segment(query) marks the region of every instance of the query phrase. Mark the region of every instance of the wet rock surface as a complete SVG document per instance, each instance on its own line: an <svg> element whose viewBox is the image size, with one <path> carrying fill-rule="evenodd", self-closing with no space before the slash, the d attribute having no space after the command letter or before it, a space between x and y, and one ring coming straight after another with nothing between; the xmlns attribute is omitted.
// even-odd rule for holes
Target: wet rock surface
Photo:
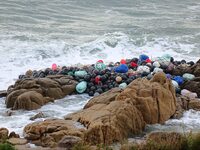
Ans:
<svg viewBox="0 0 200 150"><path fill-rule="evenodd" d="M4 141L9 138L8 137L9 132L7 128L0 128L0 142Z"/></svg>
<svg viewBox="0 0 200 150"><path fill-rule="evenodd" d="M56 76L49 76L45 78L35 78L21 79L17 81L14 85L9 87L7 91L8 91L8 94L6 98L6 106L7 108L11 108L15 110L18 109L22 109L31 110L40 108L42 106L47 103L56 100L54 99L59 99L64 97L65 96L74 92L77 82L73 80L74 79L70 76L54 75Z"/></svg>
<svg viewBox="0 0 200 150"><path fill-rule="evenodd" d="M176 111L174 115L171 117L174 119L180 119L183 115L184 112L190 109L192 109L198 111L200 110L200 99L196 98L192 98L185 96L179 95L177 96L176 107Z"/></svg>
<svg viewBox="0 0 200 150"><path fill-rule="evenodd" d="M35 122L26 126L24 129L24 134L26 139L37 145L45 147L56 147L61 139L65 136L73 136L82 137L83 135L84 128L79 128L76 126L76 122L71 120L53 119L47 119L47 120L39 122Z"/></svg>
<svg viewBox="0 0 200 150"><path fill-rule="evenodd" d="M8 144L9 143L13 145L24 145L28 143L29 142L25 139L21 138L9 138L8 140Z"/></svg>
<svg viewBox="0 0 200 150"><path fill-rule="evenodd" d="M76 136L65 136L59 141L58 146L59 148L63 148L69 150L71 149L76 145L82 142L82 139Z"/></svg>
<svg viewBox="0 0 200 150"><path fill-rule="evenodd" d="M25 138L32 141L38 145L54 147L64 136L76 136L80 138L87 143L96 144L102 143L106 144L110 144L117 141L121 141L131 135L137 134L142 132L146 124L162 123L167 120L175 113L176 107L176 103L175 90L173 87L171 82L165 77L164 73L157 73L150 81L144 78L140 78L133 81L126 89L122 90L117 88L95 97L88 102L85 106L83 110L65 116L65 120L46 120L43 122L36 122L32 124L27 125L24 129L25 134ZM81 129L74 125L77 121L85 128L81 128Z"/></svg>
<svg viewBox="0 0 200 150"><path fill-rule="evenodd" d="M200 77L197 77L192 80L184 82L182 86L181 87L190 91L193 92L197 93L198 97L200 97Z"/></svg>
<svg viewBox="0 0 200 150"><path fill-rule="evenodd" d="M35 115L31 117L30 116L30 120L34 120L40 118L46 118L48 116L46 115L42 112L40 112Z"/></svg>
<svg viewBox="0 0 200 150"><path fill-rule="evenodd" d="M0 92L0 99L2 97L6 97L7 95L7 91L5 90L1 91Z"/></svg>

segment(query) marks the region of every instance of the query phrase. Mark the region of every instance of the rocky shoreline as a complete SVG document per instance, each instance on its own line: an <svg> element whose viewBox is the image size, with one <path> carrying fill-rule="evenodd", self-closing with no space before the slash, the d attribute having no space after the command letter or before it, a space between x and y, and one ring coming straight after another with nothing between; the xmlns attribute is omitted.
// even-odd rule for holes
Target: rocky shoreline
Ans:
<svg viewBox="0 0 200 150"><path fill-rule="evenodd" d="M138 58L134 58L131 60L124 60L117 63L104 66L103 61L99 61L93 65L78 67L65 67L60 68L54 64L51 69L48 68L43 71L27 71L25 75L20 75L15 84L10 86L6 92L4 91L2 96L6 96L6 107L15 110L21 109L30 110L37 109L49 102L65 97L66 95L87 93L94 97L84 106L83 110L68 115L63 119L50 119L40 122L35 122L27 125L24 129L24 137L27 141L43 147L49 147L53 148L58 147L63 148L72 147L78 143L82 142L87 144L94 145L100 144L109 145L116 142L121 142L133 135L136 135L142 132L147 124L163 123L171 118L180 118L185 110L191 109L200 110L200 100L197 98L200 97L200 60L196 62L176 61L171 57L167 56L163 56L153 61L146 55L142 55ZM2 134L7 134L6 139L10 139L7 130L1 127L0 138ZM19 137L14 137L19 139Z"/></svg>

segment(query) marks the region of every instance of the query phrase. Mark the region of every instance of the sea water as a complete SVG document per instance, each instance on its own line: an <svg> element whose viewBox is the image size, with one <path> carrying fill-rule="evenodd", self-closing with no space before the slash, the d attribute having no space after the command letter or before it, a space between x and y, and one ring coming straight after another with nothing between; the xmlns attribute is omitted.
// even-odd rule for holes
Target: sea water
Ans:
<svg viewBox="0 0 200 150"><path fill-rule="evenodd" d="M37 70L49 67L54 63L68 66L80 63L83 64L93 64L99 59L103 60L107 63L111 61L115 62L123 58L130 58L137 57L143 53L148 54L151 58L165 54L169 54L179 61L183 59L197 61L200 55L200 1L196 0L186 0L182 1L176 0L172 1L168 0L161 1L157 0L125 0L121 1L113 0L54 0L50 1L46 0L0 0L0 90L5 90L7 87L15 82L19 74L24 74L28 69ZM68 96L61 100L57 100L55 103L49 103L38 110L30 111L19 110L14 112L12 116L6 116L5 113L10 110L5 108L5 98L0 98L0 127L6 127L11 131L15 131L21 135L23 128L26 124L32 122L28 119L39 112L43 112L49 117L56 117L61 118L67 114L81 109L90 98L86 95L78 95L76 96ZM171 130L177 128L187 130L194 129L196 130L200 128L200 123L198 119L200 116L199 112L191 110L184 113L184 116L178 120L168 120L165 125L148 126L147 130Z"/></svg>

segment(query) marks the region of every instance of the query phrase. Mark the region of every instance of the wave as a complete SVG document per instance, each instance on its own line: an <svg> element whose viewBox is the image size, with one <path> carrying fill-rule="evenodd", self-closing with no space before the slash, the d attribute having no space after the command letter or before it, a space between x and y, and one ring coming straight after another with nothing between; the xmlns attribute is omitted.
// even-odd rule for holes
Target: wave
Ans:
<svg viewBox="0 0 200 150"><path fill-rule="evenodd" d="M18 37L14 36L0 40L0 51L1 57L0 61L1 65L0 68L2 72L0 75L1 82L0 85L0 89L5 89L12 82L17 78L19 74L24 73L27 69L37 70L45 68L50 67L52 63L56 63L59 65L66 65L68 66L80 63L83 64L91 64L95 63L99 59L103 59L107 63L112 61L114 62L118 61L123 58L130 58L137 57L141 54L144 53L148 55L152 58L168 53L169 54L177 59L197 60L197 58L189 54L196 48L194 44L179 43L172 41L168 38L150 38L148 37L132 39L127 35L121 32L116 32L112 33L108 33L99 37L96 40L79 45L69 45L66 41L62 40L43 40L35 39L33 40L26 37Z"/></svg>

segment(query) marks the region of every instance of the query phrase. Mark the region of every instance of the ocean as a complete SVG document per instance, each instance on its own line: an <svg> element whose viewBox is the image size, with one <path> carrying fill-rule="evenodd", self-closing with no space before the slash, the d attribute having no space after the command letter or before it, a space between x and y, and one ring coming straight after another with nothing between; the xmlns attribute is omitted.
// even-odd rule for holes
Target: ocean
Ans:
<svg viewBox="0 0 200 150"><path fill-rule="evenodd" d="M54 63L68 66L78 64L91 64L102 58L107 63L111 61L115 62L123 58L130 58L137 57L141 54L147 54L152 58L165 54L169 54L177 60L183 59L197 61L200 55L200 0L161 0L100 0L37 0L0 0L0 57L0 90L5 90L10 85L14 83L20 74L24 74L28 69L37 70L49 67ZM6 127L22 135L22 130L25 125L30 122L29 117L39 112L44 112L50 117L57 117L61 118L68 113L81 109L90 98L86 95L80 95L76 96L69 96L54 103L50 103L38 110L32 111L14 111L11 117L5 116L5 112L10 110L5 108L4 98L0 98L0 127ZM184 113L184 117L178 120L168 120L165 125L156 125L148 127L147 130L172 130L177 128L187 130L195 130L200 129L200 121L196 118L200 117L200 113L192 110Z"/></svg>

